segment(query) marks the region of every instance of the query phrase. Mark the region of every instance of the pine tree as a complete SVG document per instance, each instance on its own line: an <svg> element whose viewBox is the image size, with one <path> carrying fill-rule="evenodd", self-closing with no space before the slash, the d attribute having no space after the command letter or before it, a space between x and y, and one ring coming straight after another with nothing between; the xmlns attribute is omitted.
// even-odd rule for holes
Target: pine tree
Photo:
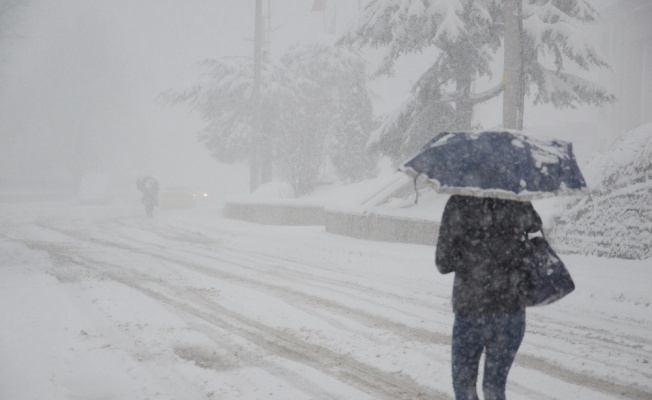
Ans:
<svg viewBox="0 0 652 400"><path fill-rule="evenodd" d="M386 154L403 157L425 142L424 136L442 130L460 130L472 128L473 107L500 94L503 89L503 81L481 93L473 92L473 83L480 79L492 77L491 65L503 43L504 25L503 0L370 0L355 25L338 43L365 47L385 49L383 60L373 76L393 75L395 61L406 54L419 53L433 47L437 49L437 55L431 67L422 75L413 88L411 98L375 132L373 143ZM598 17L594 9L584 0L523 0L524 64L523 68L524 94L529 94L536 104L550 103L558 107L574 107L580 104L600 104L613 100L613 96L600 86L569 72L566 64L574 64L585 70L595 67L607 67L606 62L580 32L578 24L594 22Z"/></svg>
<svg viewBox="0 0 652 400"><path fill-rule="evenodd" d="M204 60L199 65L205 71L197 81L181 89L172 89L162 94L163 100L171 104L187 103L202 116L206 124L204 128L199 134L199 140L203 142L217 160L229 163L246 160L251 154L253 130L252 131L254 113L251 102L253 67L253 60L249 57L232 57L219 60ZM276 117L279 105L274 99L287 95L283 91L296 89L290 83L284 67L277 62L265 60L262 69L261 107L263 111L261 117L266 132L273 133L276 128Z"/></svg>
<svg viewBox="0 0 652 400"><path fill-rule="evenodd" d="M373 158L367 155L365 146L372 127L372 111L366 85L365 62L358 54L327 42L320 42L295 47L277 61L265 60L262 65L260 120L263 133L271 147L274 166L293 186L297 194L305 194L315 186L328 158L342 160L352 156L357 158L356 163L342 162L339 171L342 177L350 180L366 174L353 170L353 163L365 172L374 166ZM254 114L251 103L253 63L249 56L219 60L209 60L201 64L208 71L194 84L180 90L171 90L163 94L163 99L170 103L189 103L207 122L199 137L216 159L225 162L244 161L252 155Z"/></svg>
<svg viewBox="0 0 652 400"><path fill-rule="evenodd" d="M374 75L393 75L395 61L405 54L420 53L433 46L441 50L432 66L419 81L413 91L416 102L423 91L433 94L438 91L439 95L427 96L431 99L438 98L440 102L454 103L455 107L451 125L457 129L471 129L473 106L499 94L502 86L498 85L486 93L474 93L471 86L477 78L491 75L490 63L495 52L501 45L500 31L497 26L501 19L499 3L489 0L372 0L361 13L357 25L339 41L362 47L386 48L382 63Z"/></svg>
<svg viewBox="0 0 652 400"><path fill-rule="evenodd" d="M431 67L416 83L412 90L412 96L395 111L385 118L378 129L374 131L369 141L369 149L374 152L379 152L397 161L405 159L413 155L426 143L432 138L434 133L454 129L454 107L442 100L440 89L431 83L437 79L430 76L437 71L436 67Z"/></svg>
<svg viewBox="0 0 652 400"><path fill-rule="evenodd" d="M595 68L608 68L608 64L604 58L590 43L588 39L580 30L579 24L595 23L600 19L597 12L586 0L526 0L523 5L523 27L525 35L524 61L526 90L534 99L534 104L547 103L560 108L565 107L574 108L581 104L599 105L616 100L614 96L601 86L568 71L568 64L573 64L585 72Z"/></svg>
<svg viewBox="0 0 652 400"><path fill-rule="evenodd" d="M341 179L346 182L355 182L372 177L375 172L377 159L372 152L368 151L367 146L370 134L376 125L373 116L373 107L367 91L364 79L358 80L356 85L346 88L340 88L339 96L341 100L337 106L337 112L332 131L332 139L329 148L329 155L333 165ZM358 72L364 73L364 70Z"/></svg>
<svg viewBox="0 0 652 400"><path fill-rule="evenodd" d="M328 41L323 41L296 47L283 57L283 63L301 87L301 96L286 99L293 111L282 122L283 129L279 133L279 160L284 160L286 175L295 188L296 192L302 194L311 191L329 159L332 160L340 178L347 181L354 181L368 176L375 166L375 160L365 148L373 123L373 116L370 97L366 87L365 62L359 55L343 47L336 47Z"/></svg>

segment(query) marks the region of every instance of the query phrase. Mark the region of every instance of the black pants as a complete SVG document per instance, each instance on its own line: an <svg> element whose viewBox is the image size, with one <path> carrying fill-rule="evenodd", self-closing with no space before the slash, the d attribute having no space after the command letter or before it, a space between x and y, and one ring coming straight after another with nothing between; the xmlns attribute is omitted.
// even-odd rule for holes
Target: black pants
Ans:
<svg viewBox="0 0 652 400"><path fill-rule="evenodd" d="M483 383L484 400L505 400L505 387L508 374L524 335L525 331L525 310L513 314L497 315L477 317L464 317L456 315L453 329L452 348L452 367L453 383L456 400L478 400L476 387L480 360L483 350L485 353L485 361Z"/></svg>

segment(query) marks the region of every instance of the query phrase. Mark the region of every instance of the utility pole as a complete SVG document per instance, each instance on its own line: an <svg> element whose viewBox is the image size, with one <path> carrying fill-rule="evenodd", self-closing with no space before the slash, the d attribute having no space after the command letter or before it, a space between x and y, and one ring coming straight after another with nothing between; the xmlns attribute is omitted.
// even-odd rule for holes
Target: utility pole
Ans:
<svg viewBox="0 0 652 400"><path fill-rule="evenodd" d="M252 95L251 101L254 115L253 120L251 157L250 162L250 191L254 191L261 183L261 171L262 127L260 111L262 55L263 37L262 0L255 0L255 21L254 44L254 65Z"/></svg>
<svg viewBox="0 0 652 400"><path fill-rule="evenodd" d="M272 181L273 171L272 137L270 137L269 132L263 132L262 123L260 123L261 140L260 157L261 170L260 177L260 184ZM262 53L262 57L266 59L270 57L271 49L271 0L268 0L267 9L267 24L265 38L265 48Z"/></svg>
<svg viewBox="0 0 652 400"><path fill-rule="evenodd" d="M524 98L525 94L524 87L523 32L522 9L522 0L504 0L504 18L505 22L504 45L504 72L503 81L504 85L503 100L503 127L509 129L523 130Z"/></svg>

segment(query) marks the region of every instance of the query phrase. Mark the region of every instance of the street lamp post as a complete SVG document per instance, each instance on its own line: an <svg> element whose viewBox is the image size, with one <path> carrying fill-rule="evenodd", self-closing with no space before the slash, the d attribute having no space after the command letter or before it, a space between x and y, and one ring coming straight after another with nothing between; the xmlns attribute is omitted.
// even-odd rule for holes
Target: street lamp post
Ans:
<svg viewBox="0 0 652 400"><path fill-rule="evenodd" d="M262 6L262 0L256 0L255 7L254 52L254 64L253 79L252 98L251 98L253 114L253 122L252 143L250 163L250 190L253 191L261 184L261 146L262 128L260 112L261 94L261 80L263 35Z"/></svg>

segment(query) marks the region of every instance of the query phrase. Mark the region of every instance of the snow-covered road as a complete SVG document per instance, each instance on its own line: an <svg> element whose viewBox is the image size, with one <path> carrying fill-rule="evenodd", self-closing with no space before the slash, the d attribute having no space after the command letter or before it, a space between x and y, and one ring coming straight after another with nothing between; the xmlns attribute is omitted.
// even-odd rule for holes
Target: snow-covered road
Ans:
<svg viewBox="0 0 652 400"><path fill-rule="evenodd" d="M140 207L83 207L60 202L25 205L0 203L0 400L57 399L351 399L452 399L449 343L453 316L450 309L451 276L439 276L433 263L434 247L365 241L328 234L320 227L283 227L256 225L222 218L219 209L205 208L183 211L159 211L152 221L143 217ZM652 271L648 261L614 260L566 255L565 260L578 286L576 292L553 306L528 310L528 330L508 383L509 399L652 399Z"/></svg>

